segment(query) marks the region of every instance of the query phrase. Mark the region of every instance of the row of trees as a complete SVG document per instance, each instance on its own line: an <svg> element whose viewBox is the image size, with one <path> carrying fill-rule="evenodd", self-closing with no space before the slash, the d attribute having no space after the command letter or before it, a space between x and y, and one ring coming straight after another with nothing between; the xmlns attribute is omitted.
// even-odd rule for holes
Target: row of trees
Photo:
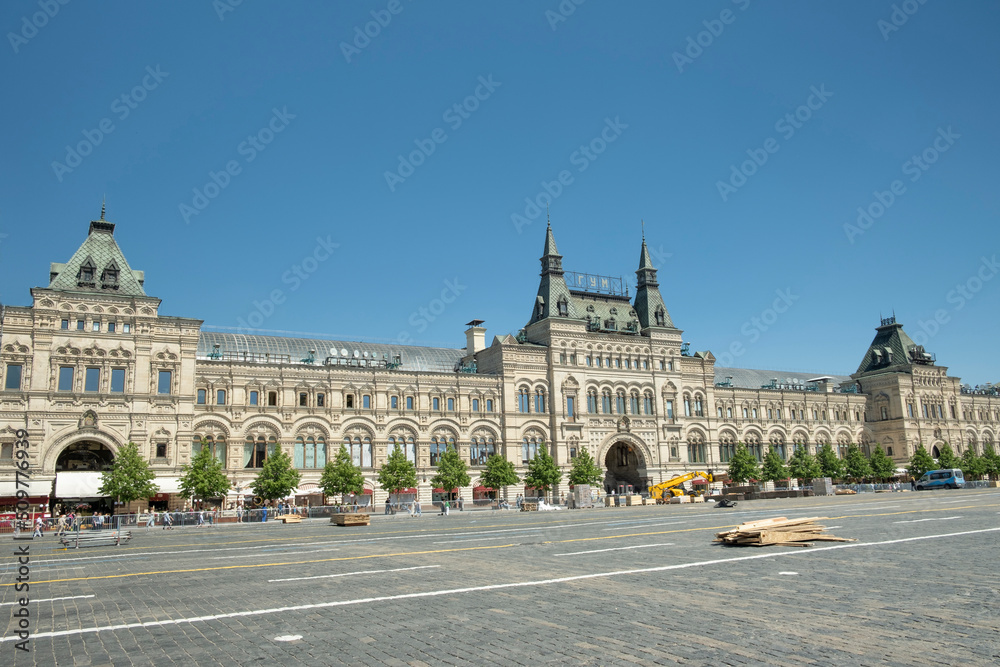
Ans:
<svg viewBox="0 0 1000 667"><path fill-rule="evenodd" d="M804 449L796 449L787 464L774 448L770 448L761 463L741 442L729 463L728 473L729 479L737 483L753 480L774 482L795 478L801 481L822 477L860 482L867 479L883 481L896 475L896 464L877 446L868 457L856 444L850 444L846 455L842 460L829 443L824 444L814 456ZM914 478L918 478L930 470L948 468L961 468L966 478L977 479L987 476L994 478L1000 476L1000 457L989 443L980 457L971 449L966 450L961 457L956 457L950 446L946 444L939 451L939 456L936 462L921 444L911 459L906 471Z"/></svg>
<svg viewBox="0 0 1000 667"><path fill-rule="evenodd" d="M104 472L99 493L126 503L153 496L159 492L154 473L133 442L121 448L111 469ZM180 482L181 495L202 500L225 497L231 486L221 462L213 456L210 448L203 446L190 463L183 466ZM287 453L279 451L265 460L263 467L251 486L254 495L265 500L278 500L286 497L299 485L300 476ZM327 496L363 494L364 478L361 469L354 465L346 448L342 446L334 458L325 465L319 483L320 488ZM396 446L378 472L378 483L383 490L395 494L417 486L417 472L414 464L407 459L402 449ZM562 480L562 473L544 446L540 446L538 453L529 463L523 482L527 486L547 493ZM471 482L465 462L456 450L450 449L439 458L436 475L431 480L433 486L449 490L468 486ZM488 458L479 482L486 488L497 490L521 483L513 464L504 457L496 454ZM573 461L568 478L570 484L594 484L603 479L603 472L585 448Z"/></svg>

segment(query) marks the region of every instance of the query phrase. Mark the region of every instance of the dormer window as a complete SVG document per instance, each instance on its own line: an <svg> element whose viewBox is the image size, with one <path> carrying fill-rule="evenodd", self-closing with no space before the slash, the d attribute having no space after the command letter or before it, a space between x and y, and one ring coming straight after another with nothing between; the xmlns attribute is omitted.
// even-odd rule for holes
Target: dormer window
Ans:
<svg viewBox="0 0 1000 667"><path fill-rule="evenodd" d="M86 261L80 267L78 275L78 285L94 284L95 278L96 268L89 256Z"/></svg>
<svg viewBox="0 0 1000 667"><path fill-rule="evenodd" d="M568 303L565 298L561 298L557 303L558 309L558 315L563 317L568 316Z"/></svg>
<svg viewBox="0 0 1000 667"><path fill-rule="evenodd" d="M655 318L656 326L665 326L665 311L661 308L657 308L655 312Z"/></svg>

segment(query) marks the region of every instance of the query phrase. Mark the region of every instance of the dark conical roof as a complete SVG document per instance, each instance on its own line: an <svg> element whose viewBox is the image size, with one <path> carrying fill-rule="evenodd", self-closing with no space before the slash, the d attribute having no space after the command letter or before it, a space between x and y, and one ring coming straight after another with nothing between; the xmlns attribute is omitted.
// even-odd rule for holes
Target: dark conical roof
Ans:
<svg viewBox="0 0 1000 667"><path fill-rule="evenodd" d="M928 364L933 362L933 357L925 352L905 332L901 324L896 323L895 316L882 320L882 325L876 328L876 334L856 372L855 375L873 372L910 371L915 363Z"/></svg>
<svg viewBox="0 0 1000 667"><path fill-rule="evenodd" d="M143 272L132 270L113 236L115 225L103 219L103 212L102 219L91 222L88 236L66 264L55 263L51 264L49 289L65 291L103 293L111 293L124 296L146 296L143 287ZM117 270L117 279L113 287L102 283L102 276L107 269ZM81 267L88 267L92 269L93 281L81 281Z"/></svg>

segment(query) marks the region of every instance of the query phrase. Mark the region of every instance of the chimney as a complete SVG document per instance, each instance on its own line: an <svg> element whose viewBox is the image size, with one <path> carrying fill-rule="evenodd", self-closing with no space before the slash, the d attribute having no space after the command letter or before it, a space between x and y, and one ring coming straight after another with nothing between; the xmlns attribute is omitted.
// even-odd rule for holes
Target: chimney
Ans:
<svg viewBox="0 0 1000 667"><path fill-rule="evenodd" d="M471 356L486 348L485 341L485 335L486 329L481 326L484 322L483 320L473 320L466 324L469 328L465 331L467 340L466 352L467 356Z"/></svg>

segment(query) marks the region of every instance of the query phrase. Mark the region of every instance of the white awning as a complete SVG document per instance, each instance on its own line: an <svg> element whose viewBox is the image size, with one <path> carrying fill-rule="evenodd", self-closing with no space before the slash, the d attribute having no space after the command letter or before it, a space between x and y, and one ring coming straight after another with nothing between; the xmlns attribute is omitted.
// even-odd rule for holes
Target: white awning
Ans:
<svg viewBox="0 0 1000 667"><path fill-rule="evenodd" d="M23 481L18 485L16 479L0 481L0 497L16 497L19 491L26 491L29 497L47 497L51 494L52 488L52 480L37 480Z"/></svg>
<svg viewBox="0 0 1000 667"><path fill-rule="evenodd" d="M56 476L56 490L55 494L57 498L94 498L103 497L97 492L101 485L102 473L98 472L59 472Z"/></svg>
<svg viewBox="0 0 1000 667"><path fill-rule="evenodd" d="M174 477L166 477L162 478L157 478L152 481L159 487L158 493L165 494L177 494L181 493L180 482L180 478Z"/></svg>

